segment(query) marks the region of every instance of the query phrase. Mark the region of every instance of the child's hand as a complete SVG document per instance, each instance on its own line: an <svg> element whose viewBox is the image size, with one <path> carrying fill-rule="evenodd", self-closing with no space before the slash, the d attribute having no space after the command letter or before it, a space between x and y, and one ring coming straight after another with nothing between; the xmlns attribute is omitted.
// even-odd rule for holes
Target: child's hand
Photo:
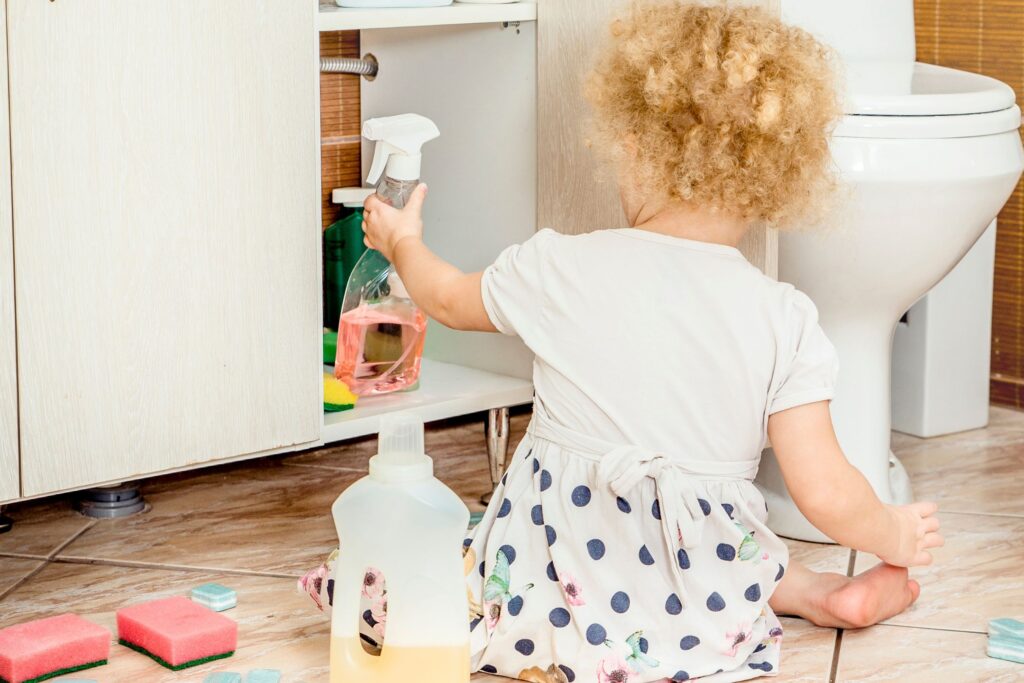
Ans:
<svg viewBox="0 0 1024 683"><path fill-rule="evenodd" d="M427 186L421 183L414 191L403 210L398 210L385 203L376 194L369 196L364 205L364 215L363 229L365 234L364 241L368 247L380 251L389 261L393 261L394 251L399 242L406 238L422 239L422 209L427 192Z"/></svg>
<svg viewBox="0 0 1024 683"><path fill-rule="evenodd" d="M917 502L904 506L886 506L896 524L898 537L895 543L890 544L891 550L884 555L880 555L880 559L889 564L904 567L931 565L933 559L929 549L944 545L944 539L938 531L940 524L935 514L938 508L934 502Z"/></svg>

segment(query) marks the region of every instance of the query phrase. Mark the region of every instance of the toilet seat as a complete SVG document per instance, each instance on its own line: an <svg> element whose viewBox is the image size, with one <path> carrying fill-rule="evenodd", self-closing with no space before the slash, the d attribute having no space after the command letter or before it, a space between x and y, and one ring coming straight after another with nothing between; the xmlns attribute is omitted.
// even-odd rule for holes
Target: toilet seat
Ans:
<svg viewBox="0 0 1024 683"><path fill-rule="evenodd" d="M1021 111L1015 103L1015 93L1006 84L986 76L928 64L916 63L869 62L850 65L847 77L846 115L834 133L839 137L910 139L972 137L1004 133L1021 127Z"/></svg>

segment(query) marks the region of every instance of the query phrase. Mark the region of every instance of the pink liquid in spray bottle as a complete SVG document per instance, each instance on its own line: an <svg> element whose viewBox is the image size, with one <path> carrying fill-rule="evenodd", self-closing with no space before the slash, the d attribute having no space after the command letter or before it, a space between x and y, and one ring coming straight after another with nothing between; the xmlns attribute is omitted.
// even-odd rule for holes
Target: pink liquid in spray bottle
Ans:
<svg viewBox="0 0 1024 683"><path fill-rule="evenodd" d="M393 266L377 250L368 250L355 266L347 284L340 318L335 376L347 384L354 393L361 396L384 394L411 388L418 382L428 319L411 299ZM439 136L439 131L430 119L413 114L366 121L363 131L364 137L378 142L368 180L371 184L383 176L377 188L378 197L398 209L403 208L419 183L422 144Z"/></svg>

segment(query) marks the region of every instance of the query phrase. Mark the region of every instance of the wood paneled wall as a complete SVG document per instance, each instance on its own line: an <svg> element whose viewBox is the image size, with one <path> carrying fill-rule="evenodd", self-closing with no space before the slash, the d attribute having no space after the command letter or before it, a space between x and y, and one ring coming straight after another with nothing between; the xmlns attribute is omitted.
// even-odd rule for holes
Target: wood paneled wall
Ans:
<svg viewBox="0 0 1024 683"><path fill-rule="evenodd" d="M918 48L918 60L986 74L1008 83L1018 93L1018 102L1024 103L1024 0L915 0ZM994 402L1024 407L1024 183L1021 183L999 217L995 269L991 395Z"/></svg>
<svg viewBox="0 0 1024 683"><path fill-rule="evenodd" d="M322 212L323 228L328 227L337 217L339 208L331 202L331 191L336 188L362 185L360 152L361 148L360 80L362 76L343 74L321 74L320 76L321 100L321 116ZM320 33L320 49L322 57L360 58L359 31Z"/></svg>

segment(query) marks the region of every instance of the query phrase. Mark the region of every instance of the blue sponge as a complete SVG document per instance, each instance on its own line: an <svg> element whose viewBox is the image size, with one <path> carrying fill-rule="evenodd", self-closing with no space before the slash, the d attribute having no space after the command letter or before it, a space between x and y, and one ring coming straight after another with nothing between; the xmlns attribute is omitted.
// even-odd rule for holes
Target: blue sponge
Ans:
<svg viewBox="0 0 1024 683"><path fill-rule="evenodd" d="M249 672L245 683L279 683L281 679L281 672L277 670L261 669L257 669Z"/></svg>
<svg viewBox="0 0 1024 683"><path fill-rule="evenodd" d="M237 605L237 596L235 591L222 585L215 583L208 583L192 589L191 594L191 599L195 602L214 611L221 612L233 608Z"/></svg>
<svg viewBox="0 0 1024 683"><path fill-rule="evenodd" d="M242 683L242 679L240 674L232 672L218 672L209 674L204 680L204 683Z"/></svg>

